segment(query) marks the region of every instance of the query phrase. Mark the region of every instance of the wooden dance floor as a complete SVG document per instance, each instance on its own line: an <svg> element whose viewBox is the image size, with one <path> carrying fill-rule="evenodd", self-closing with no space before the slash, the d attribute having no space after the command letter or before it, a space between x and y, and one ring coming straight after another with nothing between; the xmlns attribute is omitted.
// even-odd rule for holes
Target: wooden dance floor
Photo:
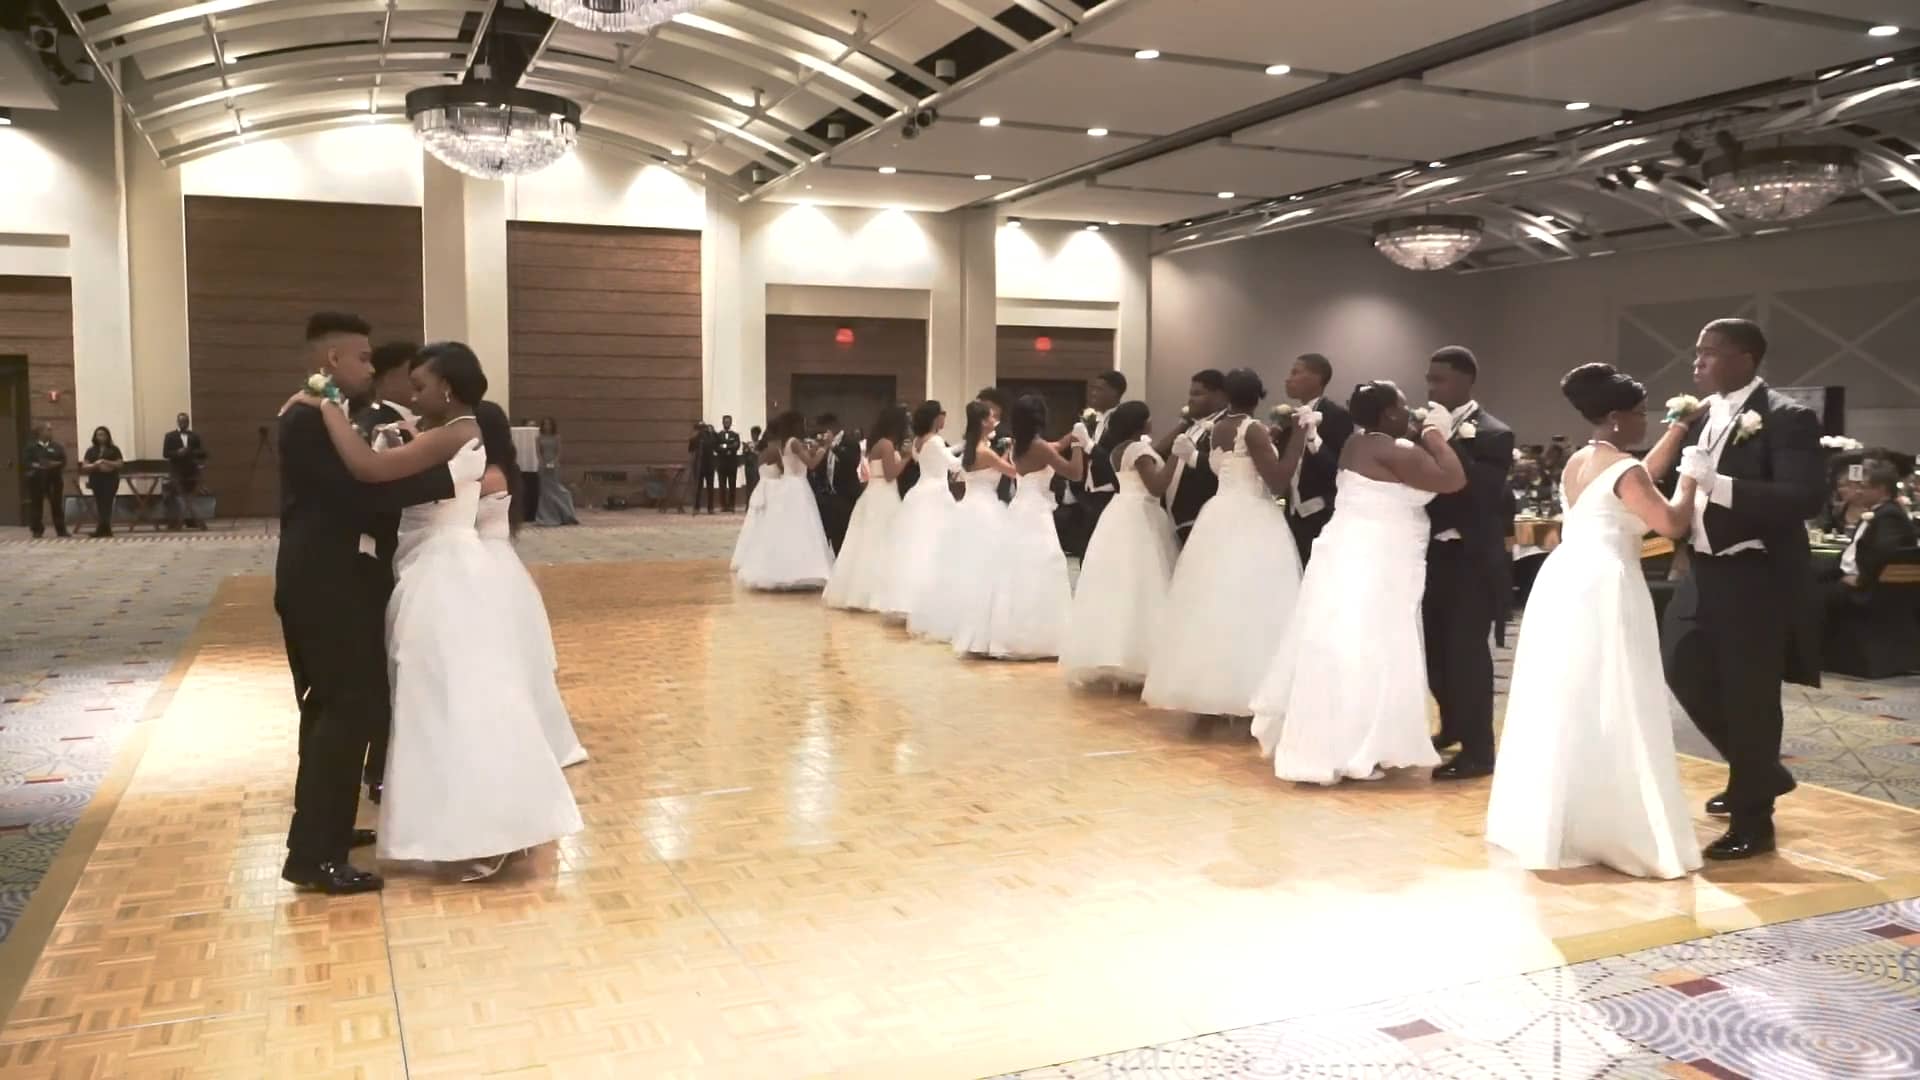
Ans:
<svg viewBox="0 0 1920 1080"><path fill-rule="evenodd" d="M1410 777L1327 790L1277 783L1242 728L1196 739L1185 721L1112 697L1069 693L1051 666L964 662L867 618L826 612L815 597L737 595L717 563L587 563L540 569L561 654L563 689L593 760L569 773L588 829L487 885L395 873L384 895L339 899L299 896L277 879L294 775L295 716L266 579L229 579L196 636L196 651L132 772L68 902L0 1035L0 1072L8 1076L237 1076L977 1077L1920 893L1920 814L1808 786L1781 804L1782 854L1676 882L1640 882L1599 870L1535 875L1515 869L1480 840L1487 783L1441 787ZM1685 780L1696 800L1718 787L1719 768L1689 760Z"/></svg>

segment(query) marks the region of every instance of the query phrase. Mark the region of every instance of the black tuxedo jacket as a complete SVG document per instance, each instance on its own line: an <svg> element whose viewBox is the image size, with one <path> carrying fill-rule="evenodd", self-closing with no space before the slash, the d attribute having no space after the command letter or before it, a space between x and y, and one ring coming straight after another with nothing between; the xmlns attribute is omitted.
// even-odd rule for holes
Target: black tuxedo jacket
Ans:
<svg viewBox="0 0 1920 1080"><path fill-rule="evenodd" d="M369 531L376 543L377 557L382 563L390 565L396 551L400 514L398 510L383 510L370 515L372 526ZM383 426L402 422L405 418L399 411L384 401L378 401L353 413L353 423L363 438L371 442L374 431ZM402 432L402 442L411 441L411 437Z"/></svg>
<svg viewBox="0 0 1920 1080"><path fill-rule="evenodd" d="M1512 429L1481 407L1463 419L1477 428L1472 439L1456 436L1448 442L1461 459L1467 479L1466 487L1457 492L1435 496L1427 505L1433 537L1450 530L1459 532L1461 540L1433 542L1463 545L1475 563L1485 568L1488 586L1495 590L1497 617L1504 619L1511 606L1511 564L1504 545L1511 521L1509 481L1515 438Z"/></svg>
<svg viewBox="0 0 1920 1080"><path fill-rule="evenodd" d="M860 493L858 474L861 456L858 444L843 438L840 444L829 451L811 472L810 480L817 497L857 498Z"/></svg>
<svg viewBox="0 0 1920 1080"><path fill-rule="evenodd" d="M1178 485L1167 508L1177 528L1185 529L1191 526L1204 506L1218 491L1218 477L1212 470L1209 459L1213 423L1204 421L1195 440L1199 455L1194 465L1180 467Z"/></svg>
<svg viewBox="0 0 1920 1080"><path fill-rule="evenodd" d="M196 432L182 432L176 429L167 432L163 439L163 458L168 461L173 472L183 474L197 473L204 462L206 455L203 443Z"/></svg>
<svg viewBox="0 0 1920 1080"><path fill-rule="evenodd" d="M739 468L742 448L742 441L738 431L722 430L715 433L715 451L719 467L723 470Z"/></svg>
<svg viewBox="0 0 1920 1080"><path fill-rule="evenodd" d="M1858 588L1869 592L1876 584L1891 558L1897 553L1916 544L1916 527L1906 508L1893 500L1874 508L1855 544L1855 555L1858 566Z"/></svg>
<svg viewBox="0 0 1920 1080"><path fill-rule="evenodd" d="M1302 503L1318 498L1325 500L1324 508L1310 516L1308 520L1329 518L1333 512L1340 457L1345 444L1355 431L1355 422L1347 409L1331 399L1322 398L1318 408L1321 418L1318 429L1320 449L1303 454L1297 485Z"/></svg>

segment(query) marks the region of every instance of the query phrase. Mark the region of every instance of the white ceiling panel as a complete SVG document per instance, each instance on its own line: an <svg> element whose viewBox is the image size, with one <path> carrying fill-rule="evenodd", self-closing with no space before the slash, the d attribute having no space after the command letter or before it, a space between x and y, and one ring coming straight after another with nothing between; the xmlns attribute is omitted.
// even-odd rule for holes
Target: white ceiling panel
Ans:
<svg viewBox="0 0 1920 1080"><path fill-rule="evenodd" d="M872 170L830 167L813 168L764 196L769 201L789 203L817 202L823 204L933 212L945 212L1011 188L1012 182L980 182L965 178L908 174L882 175Z"/></svg>
<svg viewBox="0 0 1920 1080"><path fill-rule="evenodd" d="M1910 32L1920 30L1920 5L1911 0L1763 0L1770 6L1792 8L1842 18L1853 19L1872 24L1902 26ZM1913 43L1910 38L1904 43L1909 46Z"/></svg>
<svg viewBox="0 0 1920 1080"><path fill-rule="evenodd" d="M875 44L905 59L916 62L975 28L974 24L950 10L934 2L922 2L873 38ZM869 20L869 30L877 23L885 24L886 20Z"/></svg>
<svg viewBox="0 0 1920 1080"><path fill-rule="evenodd" d="M1127 190L1086 184L1078 184L1058 189L1009 205L1005 210L1010 216L1095 222L1115 221L1122 224L1156 226L1213 213L1239 205L1212 197Z"/></svg>
<svg viewBox="0 0 1920 1080"><path fill-rule="evenodd" d="M1404 162L1442 159L1591 122L1612 114L1596 110L1570 112L1558 105L1529 103L1444 92L1412 82L1401 82L1341 99L1240 132L1233 138L1240 143L1334 153L1361 154Z"/></svg>
<svg viewBox="0 0 1920 1080"><path fill-rule="evenodd" d="M1076 39L1125 48L1156 48L1163 51L1264 64L1284 63L1299 67L1338 72L1355 71L1406 52L1547 6L1552 0L1340 0L1336 16L1324 0L1135 0L1113 17L1098 20Z"/></svg>
<svg viewBox="0 0 1920 1080"><path fill-rule="evenodd" d="M1430 84L1563 101L1583 100L1636 109L1650 109L1770 81L1884 51L1887 44L1862 34L1684 2L1639 5L1427 73Z"/></svg>
<svg viewBox="0 0 1920 1080"><path fill-rule="evenodd" d="M1208 143L1161 156L1106 174L1103 179L1112 185L1198 193L1229 191L1250 199L1285 195L1380 171L1382 165L1361 160L1230 145L1222 143Z"/></svg>
<svg viewBox="0 0 1920 1080"><path fill-rule="evenodd" d="M58 109L53 82L36 56L28 50L24 37L8 35L0 37L0 107L28 109Z"/></svg>
<svg viewBox="0 0 1920 1080"><path fill-rule="evenodd" d="M984 127L969 119L946 117L912 141L900 138L896 128L833 155L837 164L871 167L886 165L915 170L971 175L981 173L1031 179L1062 171L1136 144L1139 140L1113 136L1095 139L1082 133L1064 134L1058 131L1010 126Z"/></svg>
<svg viewBox="0 0 1920 1080"><path fill-rule="evenodd" d="M997 115L1026 122L1157 135L1170 133L1314 85L1314 80L1163 60L1139 61L1125 56L1056 47L960 98L955 107L973 115Z"/></svg>

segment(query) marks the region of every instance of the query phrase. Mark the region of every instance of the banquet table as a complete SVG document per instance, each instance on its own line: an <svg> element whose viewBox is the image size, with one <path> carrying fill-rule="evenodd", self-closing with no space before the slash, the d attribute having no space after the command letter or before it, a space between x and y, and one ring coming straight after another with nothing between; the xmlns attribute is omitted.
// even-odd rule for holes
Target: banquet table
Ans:
<svg viewBox="0 0 1920 1080"><path fill-rule="evenodd" d="M1516 560L1550 552L1559 545L1561 538L1561 520L1556 518L1519 517L1514 520L1514 533L1510 545L1512 556Z"/></svg>

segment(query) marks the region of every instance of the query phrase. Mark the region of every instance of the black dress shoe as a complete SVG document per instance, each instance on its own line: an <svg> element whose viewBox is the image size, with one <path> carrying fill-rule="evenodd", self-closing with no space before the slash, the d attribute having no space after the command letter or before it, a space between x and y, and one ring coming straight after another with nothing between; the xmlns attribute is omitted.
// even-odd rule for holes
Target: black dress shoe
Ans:
<svg viewBox="0 0 1920 1080"><path fill-rule="evenodd" d="M1491 761L1483 762L1471 759L1462 754L1456 756L1433 771L1431 779L1437 781L1469 780L1491 776L1495 770Z"/></svg>
<svg viewBox="0 0 1920 1080"><path fill-rule="evenodd" d="M1443 734L1433 735L1431 741L1436 752L1446 752L1460 746L1460 741L1456 738Z"/></svg>
<svg viewBox="0 0 1920 1080"><path fill-rule="evenodd" d="M321 892L330 895L345 895L377 891L383 888L384 882L379 875L357 869L346 863L328 861L317 865L300 867L289 864L283 868L282 879L303 889Z"/></svg>
<svg viewBox="0 0 1920 1080"><path fill-rule="evenodd" d="M1705 807L1705 812L1713 816L1726 817L1730 815L1730 809L1727 799L1727 793L1723 791L1707 800Z"/></svg>
<svg viewBox="0 0 1920 1080"><path fill-rule="evenodd" d="M1775 840L1771 831L1763 833L1736 829L1732 829L1704 849L1703 854L1706 858L1722 861L1741 860L1775 851Z"/></svg>
<svg viewBox="0 0 1920 1080"><path fill-rule="evenodd" d="M372 829L355 829L352 836L351 847L356 848L370 846L376 843L377 837L376 831Z"/></svg>

